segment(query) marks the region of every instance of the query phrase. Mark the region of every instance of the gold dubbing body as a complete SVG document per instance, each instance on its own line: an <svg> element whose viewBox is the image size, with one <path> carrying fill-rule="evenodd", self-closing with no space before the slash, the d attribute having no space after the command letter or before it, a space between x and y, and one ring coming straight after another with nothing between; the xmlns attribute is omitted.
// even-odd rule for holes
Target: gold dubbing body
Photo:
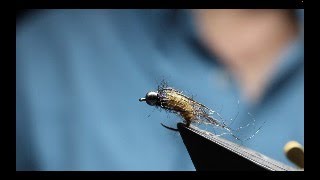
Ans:
<svg viewBox="0 0 320 180"><path fill-rule="evenodd" d="M178 112L183 118L187 123L187 125L191 123L191 121L197 119L195 114L194 113L193 101L187 97L177 91L173 90L164 90L165 96L165 97L163 100L162 106L163 106L168 109Z"/></svg>

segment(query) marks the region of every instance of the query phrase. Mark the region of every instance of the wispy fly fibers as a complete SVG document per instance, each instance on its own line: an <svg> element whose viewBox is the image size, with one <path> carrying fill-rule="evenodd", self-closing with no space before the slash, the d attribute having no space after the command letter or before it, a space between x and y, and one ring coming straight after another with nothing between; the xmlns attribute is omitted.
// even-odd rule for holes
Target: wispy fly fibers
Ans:
<svg viewBox="0 0 320 180"><path fill-rule="evenodd" d="M147 105L153 106L164 109L170 112L177 114L182 117L187 127L189 127L191 123L199 123L210 124L222 128L228 132L223 134L229 134L238 140L241 140L232 133L244 127L237 128L239 129L234 130L230 128L222 121L220 121L212 117L213 114L216 114L222 119L220 115L216 112L212 110L204 105L196 101L192 98L185 95L181 92L173 88L167 86L166 82L162 82L157 91L151 91L146 94L145 98L140 98L139 101L146 101ZM164 125L163 126L172 130L176 130L176 129L168 127ZM246 128L249 124L245 126ZM249 139L253 137L252 135Z"/></svg>

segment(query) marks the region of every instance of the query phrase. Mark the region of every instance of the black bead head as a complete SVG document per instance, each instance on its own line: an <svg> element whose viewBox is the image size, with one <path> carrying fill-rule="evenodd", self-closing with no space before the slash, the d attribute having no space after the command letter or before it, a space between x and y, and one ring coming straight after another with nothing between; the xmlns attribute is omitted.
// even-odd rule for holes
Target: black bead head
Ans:
<svg viewBox="0 0 320 180"><path fill-rule="evenodd" d="M158 104L159 100L159 97L157 92L154 92L150 91L152 92L148 92L145 97L146 98L140 98L139 101L147 101L145 102L151 106L154 106Z"/></svg>

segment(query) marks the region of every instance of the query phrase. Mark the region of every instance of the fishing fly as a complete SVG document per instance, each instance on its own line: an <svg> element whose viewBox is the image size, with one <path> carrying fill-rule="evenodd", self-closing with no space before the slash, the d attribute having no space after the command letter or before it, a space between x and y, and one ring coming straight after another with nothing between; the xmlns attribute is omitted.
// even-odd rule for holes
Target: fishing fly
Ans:
<svg viewBox="0 0 320 180"><path fill-rule="evenodd" d="M241 141L242 140L233 133L243 128L249 126L249 124L234 130L227 126L224 122L217 119L212 116L214 114L218 115L220 119L223 119L218 112L216 112L202 104L196 101L191 97L186 96L182 92L175 89L171 87L168 87L167 83L163 81L158 87L157 91L152 91L148 92L144 98L139 99L140 102L145 101L148 105L153 106L164 109L170 112L177 114L181 116L186 126L189 127L191 123L200 123L212 125L221 128L227 132L219 135L231 134L236 139ZM179 130L165 125L161 123L161 125L168 129L175 131ZM259 131L261 127L260 127L255 134ZM247 139L250 139L254 136L252 136Z"/></svg>

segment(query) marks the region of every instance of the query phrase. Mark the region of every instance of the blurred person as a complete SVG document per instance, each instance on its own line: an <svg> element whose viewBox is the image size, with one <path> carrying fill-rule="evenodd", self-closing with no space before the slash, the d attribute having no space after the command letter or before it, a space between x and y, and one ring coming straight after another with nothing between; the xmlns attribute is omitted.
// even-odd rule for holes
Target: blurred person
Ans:
<svg viewBox="0 0 320 180"><path fill-rule="evenodd" d="M239 115L231 124L236 128L253 120L246 112L251 112L257 124L263 124L261 131L251 139L242 143L246 146L284 163L292 165L286 158L283 152L283 146L292 139L304 145L304 77L303 10L273 10L43 10L32 13L17 24L16 33L16 170L196 170L180 137L160 126L161 121L174 126L175 122L167 118L167 113L159 112L138 101L146 92L157 89L156 80L162 77L168 77L169 85L178 89L192 93L196 100L215 110L220 110L223 118L230 119L239 111ZM242 130L242 136L250 136L254 131L253 126ZM225 137L235 142L239 143L236 139Z"/></svg>

